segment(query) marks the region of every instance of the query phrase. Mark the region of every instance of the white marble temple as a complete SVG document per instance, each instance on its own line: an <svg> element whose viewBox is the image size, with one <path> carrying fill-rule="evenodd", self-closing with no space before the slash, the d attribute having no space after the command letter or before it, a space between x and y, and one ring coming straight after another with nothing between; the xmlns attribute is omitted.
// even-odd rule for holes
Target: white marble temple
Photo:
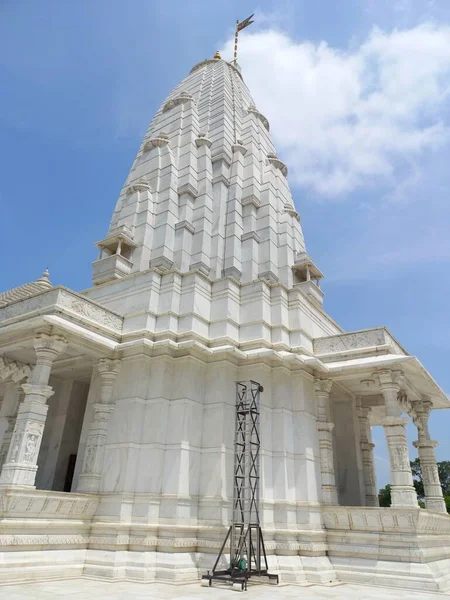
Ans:
<svg viewBox="0 0 450 600"><path fill-rule="evenodd" d="M450 402L429 374L383 327L345 333L323 308L322 274L306 251L300 220L289 188L287 167L276 155L268 118L257 109L238 67L217 57L198 63L162 104L146 133L117 202L105 237L96 243L100 254L93 264L93 287L78 293L50 283L49 274L0 296L0 583L79 576L117 580L192 582L212 566L231 518L235 414L235 381L252 379L261 383L261 517L270 567L287 584L371 583L430 593L450 590L450 518L445 512L427 420L430 410L449 408ZM370 425L384 425L390 449L394 507L377 509ZM411 418L419 429L417 446L426 465L426 510L419 509L411 478L403 426ZM300 588L262 589L257 593L289 598ZM341 589L319 587L315 598ZM169 595L174 588L147 588ZM348 597L358 588L344 586Z"/></svg>

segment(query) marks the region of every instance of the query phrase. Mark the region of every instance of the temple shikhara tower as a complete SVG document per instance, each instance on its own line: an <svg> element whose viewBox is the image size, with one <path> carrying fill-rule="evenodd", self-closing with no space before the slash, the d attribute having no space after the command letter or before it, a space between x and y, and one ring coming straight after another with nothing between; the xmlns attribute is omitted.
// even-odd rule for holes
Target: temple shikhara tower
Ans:
<svg viewBox="0 0 450 600"><path fill-rule="evenodd" d="M253 380L261 383L260 513L270 568L285 582L359 582L433 591L450 589L450 524L438 476L434 441L427 425L431 410L449 408L450 401L421 364L383 327L346 332L325 312L320 284L323 275L307 251L298 210L288 184L288 166L278 157L270 133L270 115L261 114L236 63L227 62L217 55L196 65L164 101L147 130L114 209L107 234L97 243L98 257L93 263L92 287L79 293L50 283L50 274L0 295L0 582L86 575L115 579L193 581L213 565L232 516L236 381ZM384 428L391 469L392 507L379 508L371 427ZM411 473L406 424L413 420L425 489L425 509L419 507Z"/></svg>

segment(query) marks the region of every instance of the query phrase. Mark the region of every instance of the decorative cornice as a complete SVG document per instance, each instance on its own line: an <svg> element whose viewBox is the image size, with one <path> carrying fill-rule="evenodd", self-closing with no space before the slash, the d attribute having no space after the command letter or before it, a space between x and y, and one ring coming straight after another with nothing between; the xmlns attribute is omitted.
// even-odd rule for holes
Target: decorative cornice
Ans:
<svg viewBox="0 0 450 600"><path fill-rule="evenodd" d="M192 95L186 92L181 92L178 96L166 102L163 108L162 112L164 113L181 104L188 103L194 103L194 99Z"/></svg>
<svg viewBox="0 0 450 600"><path fill-rule="evenodd" d="M142 177L135 182L134 182L127 187L126 194L130 194L134 193L138 191L147 191L151 192L152 191L147 179L144 175L143 177Z"/></svg>
<svg viewBox="0 0 450 600"><path fill-rule="evenodd" d="M214 163L220 161L224 161L227 166L231 166L232 162L232 157L226 151L222 151L212 156L211 159L212 163Z"/></svg>
<svg viewBox="0 0 450 600"><path fill-rule="evenodd" d="M297 221L300 221L300 217L299 214L292 205L288 204L285 204L284 207L284 212L295 218L296 218Z"/></svg>
<svg viewBox="0 0 450 600"><path fill-rule="evenodd" d="M197 148L204 146L206 146L210 148L212 144L212 142L208 137L207 139L206 134L204 134L200 133L198 137L197 137L195 141Z"/></svg>
<svg viewBox="0 0 450 600"><path fill-rule="evenodd" d="M287 166L280 159L279 160L275 154L270 153L267 156L268 163L272 165L277 169L281 171L284 176L287 177L288 171Z"/></svg>
<svg viewBox="0 0 450 600"><path fill-rule="evenodd" d="M164 132L160 132L157 136L149 140L144 144L143 149L144 152L148 152L156 147L163 147L168 145L170 140L169 135Z"/></svg>
<svg viewBox="0 0 450 600"><path fill-rule="evenodd" d="M169 270L173 268L173 261L163 256L161 256L150 260L149 265L150 269L151 268L159 269L161 271L165 271Z"/></svg>
<svg viewBox="0 0 450 600"><path fill-rule="evenodd" d="M242 144L238 142L237 144L232 145L232 149L233 153L237 153L236 152L241 154L244 156L247 152L247 148Z"/></svg>
<svg viewBox="0 0 450 600"><path fill-rule="evenodd" d="M243 242L247 240L252 239L259 243L260 241L260 237L255 231L251 231L241 235L241 241Z"/></svg>
<svg viewBox="0 0 450 600"><path fill-rule="evenodd" d="M260 208L261 204L260 200L253 194L251 194L241 199L241 202L242 206L251 205L253 205L256 209Z"/></svg>
<svg viewBox="0 0 450 600"><path fill-rule="evenodd" d="M193 225L189 222L186 220L185 220L178 222L175 226L175 230L185 229L191 233L191 234L195 234L195 229Z"/></svg>
<svg viewBox="0 0 450 600"><path fill-rule="evenodd" d="M267 131L270 131L269 121L268 120L262 113L258 111L254 105L252 105L247 108L249 114L251 114L255 116L260 120Z"/></svg>
<svg viewBox="0 0 450 600"><path fill-rule="evenodd" d="M195 199L198 195L198 190L192 184L188 183L186 183L179 187L178 186L177 192L180 196L183 194L188 194L193 198Z"/></svg>
<svg viewBox="0 0 450 600"><path fill-rule="evenodd" d="M213 176L212 183L213 185L217 183L222 183L226 186L229 187L230 185L230 180L223 175L224 174L220 174L214 177Z"/></svg>

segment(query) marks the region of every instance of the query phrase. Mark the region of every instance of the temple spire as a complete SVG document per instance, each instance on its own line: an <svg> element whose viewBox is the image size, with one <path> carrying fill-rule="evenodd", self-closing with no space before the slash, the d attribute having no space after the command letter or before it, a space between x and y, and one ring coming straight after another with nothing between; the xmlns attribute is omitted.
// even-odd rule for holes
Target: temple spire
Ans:
<svg viewBox="0 0 450 600"><path fill-rule="evenodd" d="M320 304L322 294L316 282L323 276L306 252L300 221L289 187L287 167L277 154L271 137L269 120L257 107L236 64L223 60L217 52L213 57L197 63L168 96L156 114L145 135L114 211L107 236L97 243L101 253L94 263L93 283L100 284L147 269L174 270L184 273L199 271L214 280L229 276L242 284L259 279L282 283L289 288L297 284L305 288L305 293ZM240 31L253 22L250 17L237 26Z"/></svg>

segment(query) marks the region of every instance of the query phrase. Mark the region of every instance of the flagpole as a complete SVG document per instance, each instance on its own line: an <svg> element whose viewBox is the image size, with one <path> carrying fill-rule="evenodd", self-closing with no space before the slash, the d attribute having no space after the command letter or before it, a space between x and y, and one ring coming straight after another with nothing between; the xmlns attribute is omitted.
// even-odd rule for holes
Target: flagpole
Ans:
<svg viewBox="0 0 450 600"><path fill-rule="evenodd" d="M235 40L234 51L234 64L237 65L237 59L238 37L238 32L247 27L253 23L252 18L254 15L252 14L251 16L241 22L240 23L238 19L236 22Z"/></svg>

